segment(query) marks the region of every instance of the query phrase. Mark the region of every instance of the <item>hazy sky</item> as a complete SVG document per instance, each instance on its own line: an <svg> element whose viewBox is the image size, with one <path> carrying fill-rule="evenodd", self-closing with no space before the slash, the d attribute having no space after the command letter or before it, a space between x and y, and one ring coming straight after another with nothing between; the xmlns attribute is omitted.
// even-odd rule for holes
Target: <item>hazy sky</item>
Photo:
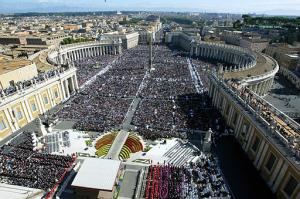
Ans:
<svg viewBox="0 0 300 199"><path fill-rule="evenodd" d="M105 0L86 0L0 0L0 12L21 12L38 11L42 12L65 11L85 11L118 10L157 10L161 11L165 10L170 11L172 10L177 11L195 11L218 12L248 13L250 12L265 13L280 12L284 14L292 14L300 15L300 0Z"/></svg>

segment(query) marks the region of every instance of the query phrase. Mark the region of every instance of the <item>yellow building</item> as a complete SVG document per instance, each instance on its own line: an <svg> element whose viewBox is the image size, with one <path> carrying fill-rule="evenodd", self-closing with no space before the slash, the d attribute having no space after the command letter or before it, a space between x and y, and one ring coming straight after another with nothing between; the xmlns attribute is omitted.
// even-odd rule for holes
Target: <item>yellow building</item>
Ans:
<svg viewBox="0 0 300 199"><path fill-rule="evenodd" d="M71 24L67 24L63 26L64 30L68 30L72 31L73 30L77 30L81 28L81 25Z"/></svg>
<svg viewBox="0 0 300 199"><path fill-rule="evenodd" d="M6 137L15 131L32 121L39 116L70 97L71 93L78 89L78 86L75 67L71 67L63 71L56 71L51 75L47 73L42 74L43 78L42 80L37 79L29 81L31 84L25 87L8 93L4 90L0 90L0 140ZM22 80L21 76L17 76L20 72L19 69L11 71L11 75L6 77L5 82L9 82L9 79L14 79L15 81ZM35 74L36 68L34 63L32 73ZM27 63L32 63L29 61L23 61ZM24 70L29 74L31 72ZM25 67L21 67L22 70ZM3 80L1 75L1 81Z"/></svg>

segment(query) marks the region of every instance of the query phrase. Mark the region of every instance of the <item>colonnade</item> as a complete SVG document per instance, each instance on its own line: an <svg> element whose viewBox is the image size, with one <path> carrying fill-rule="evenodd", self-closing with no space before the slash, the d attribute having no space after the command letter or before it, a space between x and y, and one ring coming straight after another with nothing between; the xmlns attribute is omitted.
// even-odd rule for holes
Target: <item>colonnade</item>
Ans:
<svg viewBox="0 0 300 199"><path fill-rule="evenodd" d="M226 72L237 71L245 70L255 66L256 64L256 58L254 54L247 53L243 51L238 47L229 46L217 44L203 43L201 42L196 44L192 44L190 52L190 55L193 56L205 58L214 59L230 64L232 65L230 66L224 66L223 70Z"/></svg>
<svg viewBox="0 0 300 199"><path fill-rule="evenodd" d="M217 60L221 63L225 63L223 66L223 71L219 71L225 75L227 75L226 79L235 79L241 82L243 86L247 86L251 89L256 93L261 96L265 95L272 86L274 77L277 72L279 68L277 62L273 59L264 55L259 54L238 46L229 45L225 44L201 41L198 38L182 32L174 32L167 34L166 42L176 46L180 48L190 52L190 57L197 57L207 59ZM270 61L263 62L261 57L263 57L266 59L270 59ZM272 64L273 69L271 71L268 64ZM231 73L236 73L234 74L231 77ZM266 68L266 70L262 70L262 68ZM262 71L258 74L257 71ZM256 67L258 68L256 71Z"/></svg>
<svg viewBox="0 0 300 199"><path fill-rule="evenodd" d="M69 60L72 61L83 58L99 56L110 54L113 55L119 54L121 53L121 49L119 46L115 45L103 45L99 46L88 46L81 48L72 48L64 50L59 49L58 54L58 55L56 58L56 62L59 63L66 63L68 59Z"/></svg>
<svg viewBox="0 0 300 199"><path fill-rule="evenodd" d="M252 84L248 85L249 89L250 89L257 94L261 96L262 96L266 95L272 86L274 80L273 76L272 78L270 78L266 80L255 83L257 84Z"/></svg>
<svg viewBox="0 0 300 199"><path fill-rule="evenodd" d="M60 46L59 49L55 49L48 52L47 60L50 64L54 65L61 64L67 64L68 61L72 62L75 60L83 58L99 56L110 54L111 55L121 54L122 52L122 42L120 39L119 41L113 40L100 40L102 41L97 41L78 43Z"/></svg>
<svg viewBox="0 0 300 199"><path fill-rule="evenodd" d="M249 97L254 98L256 102L260 101L260 105L264 98L252 95L247 98L240 97L238 91L233 90L224 82L220 81L217 77L212 75L210 81L209 95L212 99L213 105L219 110L228 126L233 130L233 134L240 145L248 157L272 191L277 197L282 196L282 191L289 187L288 182L293 178L297 185L300 183L299 179L299 167L297 167L297 161L295 149L291 144L294 144L290 141L283 143L282 138L290 140L293 135L287 134L280 134L277 128L279 121L275 120L274 122L269 123L264 119L262 117L263 113L261 108L256 109L253 104L250 103ZM264 93L264 88L272 84L273 78L252 86L259 93ZM291 189L289 198L295 199L300 197L300 186L296 186ZM285 117L281 122L290 124L294 123L289 118ZM278 118L284 117L281 115L272 111L272 115ZM272 105L268 104L268 110L272 110ZM272 170L267 168L271 166ZM295 129L299 128L299 124ZM287 127L287 129L291 129L291 127ZM281 124L284 126L287 124Z"/></svg>

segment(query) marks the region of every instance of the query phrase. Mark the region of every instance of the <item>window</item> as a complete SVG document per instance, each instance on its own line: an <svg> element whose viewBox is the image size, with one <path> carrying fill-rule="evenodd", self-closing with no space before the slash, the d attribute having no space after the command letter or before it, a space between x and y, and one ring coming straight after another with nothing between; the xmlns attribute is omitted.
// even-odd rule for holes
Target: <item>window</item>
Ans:
<svg viewBox="0 0 300 199"><path fill-rule="evenodd" d="M56 98L60 97L58 96L58 92L56 91L54 92L55 98Z"/></svg>
<svg viewBox="0 0 300 199"><path fill-rule="evenodd" d="M271 172L272 169L276 160L276 157L271 153L267 162L266 166L264 166L268 169L267 170Z"/></svg>
<svg viewBox="0 0 300 199"><path fill-rule="evenodd" d="M44 104L48 104L48 100L47 96L44 96Z"/></svg>
<svg viewBox="0 0 300 199"><path fill-rule="evenodd" d="M256 136L252 146L251 149L255 152L256 152L260 143L260 140L258 136Z"/></svg>
<svg viewBox="0 0 300 199"><path fill-rule="evenodd" d="M22 111L19 109L15 112L17 112L16 117L17 120L21 120L23 117Z"/></svg>
<svg viewBox="0 0 300 199"><path fill-rule="evenodd" d="M0 119L0 131L4 130L5 128L6 130L6 126L5 123L3 119Z"/></svg>
<svg viewBox="0 0 300 199"><path fill-rule="evenodd" d="M291 197L293 193L298 185L298 183L296 179L292 176L291 175L283 190L288 197Z"/></svg>
<svg viewBox="0 0 300 199"><path fill-rule="evenodd" d="M248 130L248 124L247 123L243 123L242 130L242 132L246 134Z"/></svg>
<svg viewBox="0 0 300 199"><path fill-rule="evenodd" d="M37 108L35 103L32 103L31 106L31 108L33 112L37 111Z"/></svg>

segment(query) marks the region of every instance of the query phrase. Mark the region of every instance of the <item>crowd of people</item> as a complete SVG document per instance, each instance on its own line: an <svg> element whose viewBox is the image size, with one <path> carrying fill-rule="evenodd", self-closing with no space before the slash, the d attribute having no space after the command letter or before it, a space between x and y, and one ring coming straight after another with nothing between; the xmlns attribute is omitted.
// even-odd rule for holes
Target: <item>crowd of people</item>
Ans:
<svg viewBox="0 0 300 199"><path fill-rule="evenodd" d="M133 114L130 124L136 127L136 132L146 139L157 140L155 139L174 137L186 139L188 132L196 130L206 131L213 125L220 133L223 127L216 123L212 106L207 92L208 84L206 72L207 68L207 63L192 58L193 67L197 70L204 92L197 93L187 60L189 56L180 51L172 50L165 46L153 46L153 66L149 67L149 51L147 46L139 46L124 51L122 55L108 55L75 61L79 85L82 85L95 76L93 82L85 86L63 105L61 109L52 116L65 120L72 120L76 122L74 126L77 130L104 132L121 126L134 100L139 99L137 107ZM171 165L150 166L145 193L146 198L188 198L229 196L224 183L212 157L208 156L201 156L198 163L182 167ZM33 150L31 135L24 133L23 141L12 141L9 145L4 145L0 151L0 176L1 182L47 190L52 187L63 174L72 161L71 157L52 155L39 153ZM110 69L102 75L95 77L107 65L110 65Z"/></svg>
<svg viewBox="0 0 300 199"><path fill-rule="evenodd" d="M201 198L216 198L229 197L230 193L226 186L221 173L217 165L215 160L212 155L208 154L201 154L199 157L198 161L195 163L190 163L186 168L189 172L190 176L192 180L197 186L198 197Z"/></svg>
<svg viewBox="0 0 300 199"><path fill-rule="evenodd" d="M208 75L209 71L213 69L214 67L214 65L209 62L207 62L200 60L198 58L196 59L191 59L191 61L197 72L201 80L202 85L203 87L208 89L209 87L209 82Z"/></svg>
<svg viewBox="0 0 300 199"><path fill-rule="evenodd" d="M147 53L146 46L140 46L136 48L127 50L123 54L118 57L115 57L115 62L105 62L106 65L110 64L112 68L102 75L96 77L95 81L88 85L75 95L73 99L66 103L60 111L53 116L63 119L71 119L76 121L75 128L87 131L105 131L120 126L122 123L129 107L132 101L132 97L135 96L143 78L145 72L144 68L147 64L146 59ZM95 58L92 60L100 60ZM77 72L80 73L81 69Z"/></svg>
<svg viewBox="0 0 300 199"><path fill-rule="evenodd" d="M144 195L146 199L155 198L166 199L171 198L176 199L187 198L189 188L192 189L191 179L190 177L184 168L174 166L170 165L151 165L149 168L146 179L145 193ZM191 197L194 198L196 197Z"/></svg>
<svg viewBox="0 0 300 199"><path fill-rule="evenodd" d="M78 77L81 85L100 70L97 66L101 65L100 69L107 65L111 65L110 69L102 75L97 76L93 82L85 87L80 92L75 95L74 99L65 104L56 116L62 119L71 119L76 121L75 126L78 130L97 131L106 131L121 125L131 104L133 99L140 98L140 101L134 113L131 124L137 127L145 137L153 139L155 138L172 136L181 137L187 137L183 132L186 130L208 130L210 121L209 114L211 106L207 92L208 80L204 70L207 68L207 63L196 59L192 59L195 68L199 69L199 75L204 83L201 87L206 87L205 92L197 94L189 69L187 60L188 56L181 51L171 49L162 45L153 46L153 63L151 69L149 65L149 51L148 46L139 45L135 48L124 50L122 55L115 56L109 55L102 58L90 58L86 60L78 60L75 64L78 69Z"/></svg>
<svg viewBox="0 0 300 199"><path fill-rule="evenodd" d="M192 82L190 73L188 69L187 61L186 57L182 55L180 51L173 51L165 46L156 46L154 49L153 63L150 75L147 80L147 84L141 93L141 97L145 98L164 99L173 99L180 95L194 93L196 92L195 87Z"/></svg>
<svg viewBox="0 0 300 199"><path fill-rule="evenodd" d="M208 130L211 118L209 116L212 107L207 92L208 88L207 77L203 78L205 83L201 86L206 88L204 93L196 93L195 86L192 81L191 75L188 67L186 55L179 51L175 51L163 46L157 46L154 51L153 68L146 80L146 85L140 94L141 100L133 118L132 124L138 127L139 131L142 135L152 139L163 137L165 138L170 136L181 137L186 137L186 134L181 132L192 130ZM205 68L205 63L197 60L195 62L196 68ZM205 77L205 73L201 69L201 75ZM147 133L151 133L151 135L147 135ZM158 133L160 130L162 133Z"/></svg>
<svg viewBox="0 0 300 199"><path fill-rule="evenodd" d="M172 138L176 137L177 138L186 139L187 137L187 133L186 131L168 130L163 129L159 127L154 128L144 127L136 127L136 131L145 139L150 140L156 140L160 138Z"/></svg>
<svg viewBox="0 0 300 199"><path fill-rule="evenodd" d="M198 160L187 165L181 167L177 167L173 165L151 165L148 170L145 181L144 198L158 198L163 199L170 198L179 199L183 198L187 199L210 198L215 198L230 197L230 193L224 181L221 173L217 166L215 159L210 155L206 155L202 153L201 155L196 157Z"/></svg>
<svg viewBox="0 0 300 199"><path fill-rule="evenodd" d="M63 175L68 167L70 167L73 161L72 157L68 156L52 155L44 153L40 153L34 150L35 141L34 141L32 133L28 132L24 132L19 135L11 140L8 144L2 146L0 150L0 182L3 183L39 189L49 191Z"/></svg>
<svg viewBox="0 0 300 199"><path fill-rule="evenodd" d="M172 129L175 124L174 123L174 119L173 117L175 113L175 102L169 100L165 101L159 100L152 100L146 99L141 101L139 107L136 111L135 116L133 119L132 123L136 126L148 128L154 128L164 130L162 129L168 130Z"/></svg>
<svg viewBox="0 0 300 199"><path fill-rule="evenodd" d="M174 100L157 100L145 99L141 101L139 107L136 112L133 119L132 123L136 126L151 129L151 128L165 130L165 131L170 130L180 131L189 130L208 130L212 118L210 116L212 108L208 96L202 95L192 94L194 95L187 95L181 96Z"/></svg>
<svg viewBox="0 0 300 199"><path fill-rule="evenodd" d="M79 59L74 61L74 64L77 69L77 73L78 85L80 86L87 81L103 68L113 61L116 57L116 55L111 55L107 54L107 55L98 56L85 58Z"/></svg>
<svg viewBox="0 0 300 199"><path fill-rule="evenodd" d="M76 121L75 126L76 129L86 131L96 131L101 132L106 131L121 124L123 120L131 101L130 99L119 98L109 97L98 97L87 93L83 92L78 94L74 100L70 103L66 105L59 111L58 116L65 119L66 118L71 119Z"/></svg>

